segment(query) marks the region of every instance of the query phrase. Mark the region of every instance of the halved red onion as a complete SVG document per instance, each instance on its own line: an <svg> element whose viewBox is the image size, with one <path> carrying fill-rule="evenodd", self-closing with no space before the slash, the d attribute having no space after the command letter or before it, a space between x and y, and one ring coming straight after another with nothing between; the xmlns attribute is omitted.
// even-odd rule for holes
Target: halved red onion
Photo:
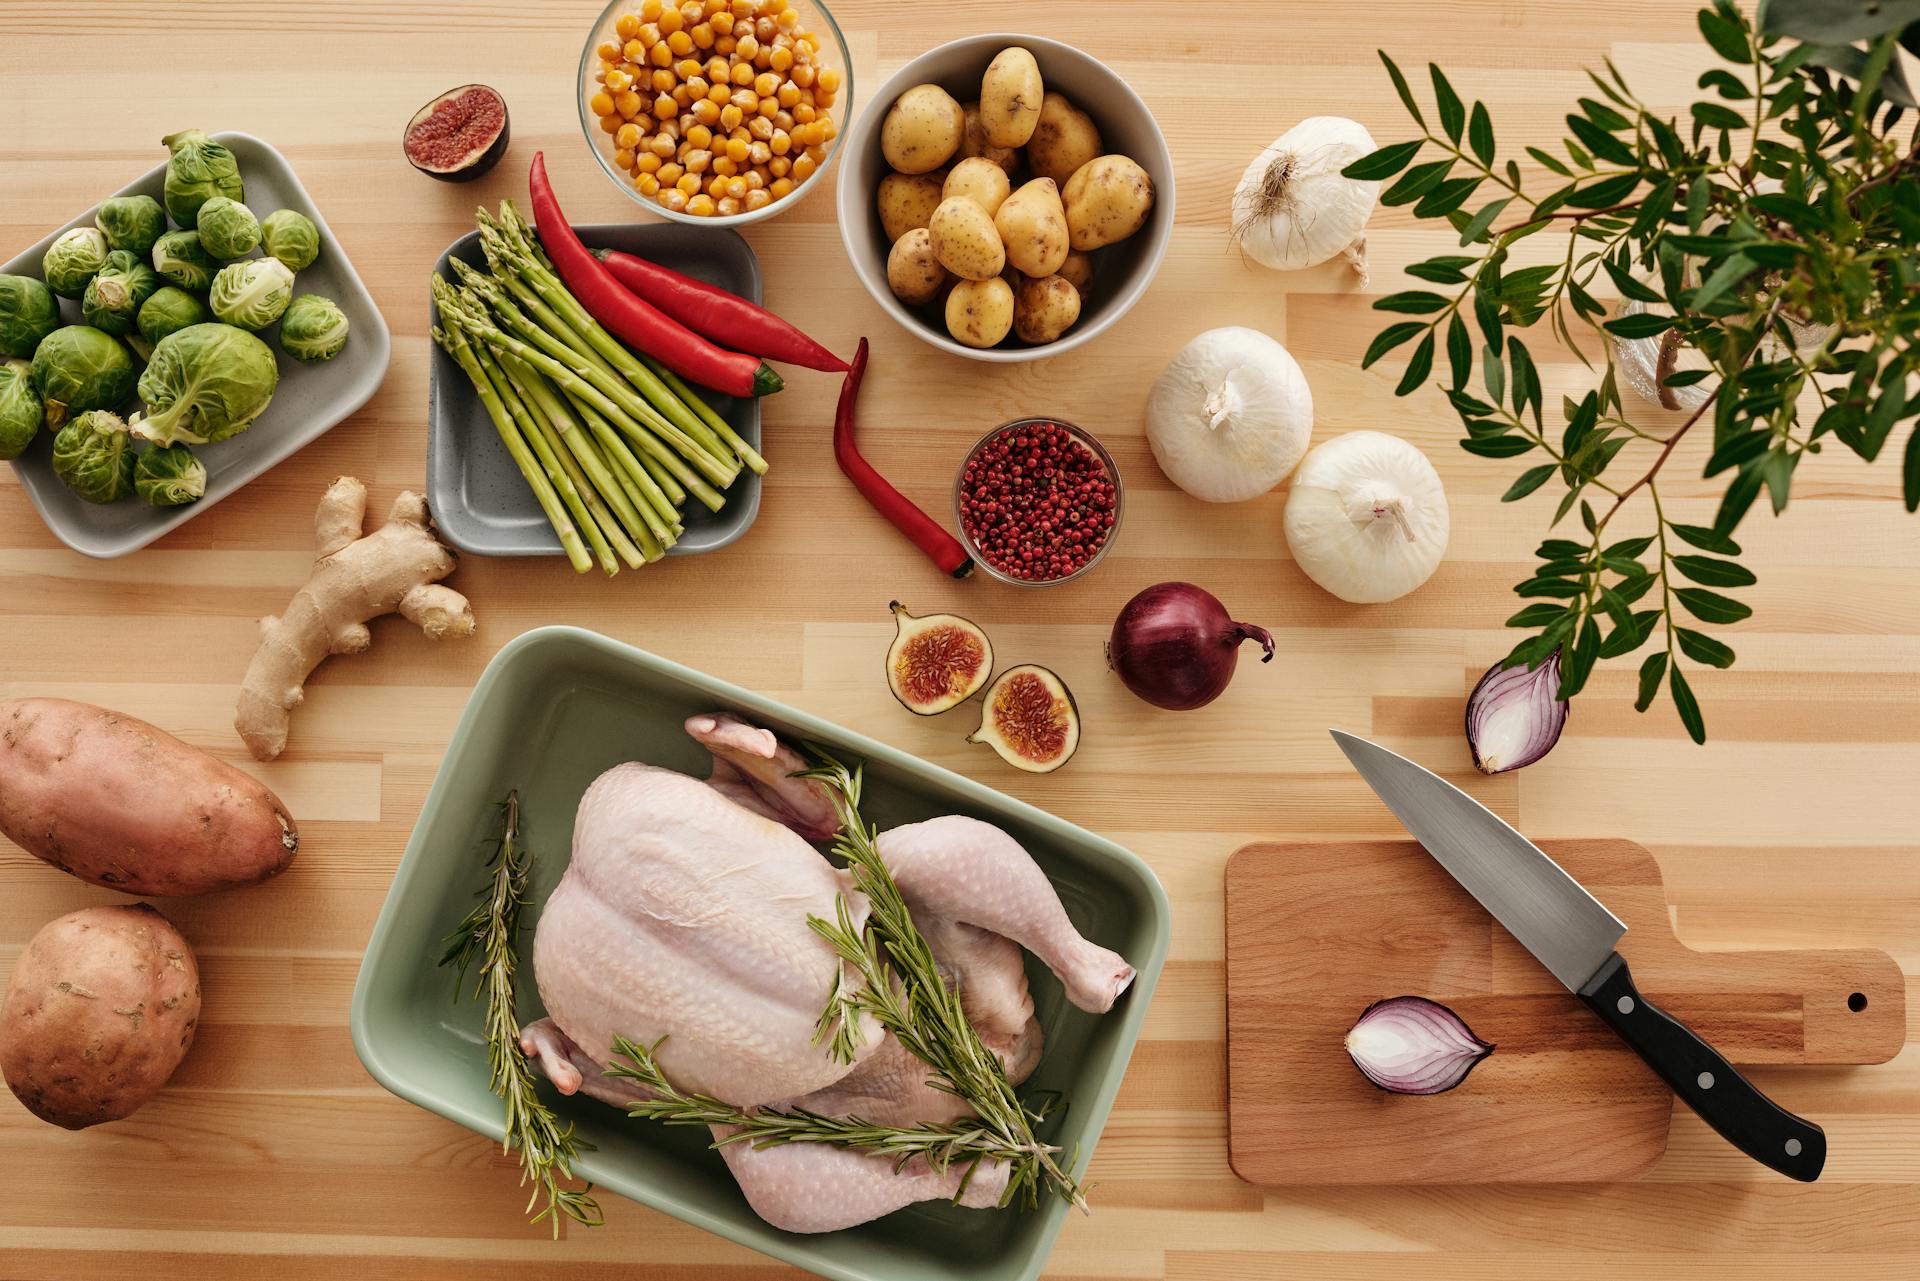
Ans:
<svg viewBox="0 0 1920 1281"><path fill-rule="evenodd" d="M1492 1053L1496 1046L1478 1039L1464 1021L1449 1008L1427 998L1407 995L1379 1001L1368 1007L1346 1036L1346 1049L1356 1066L1374 1085L1389 1092L1414 1095L1433 1095L1459 1086L1477 1063Z"/></svg>
<svg viewBox="0 0 1920 1281"><path fill-rule="evenodd" d="M1465 732L1475 766L1487 775L1525 767L1544 757L1558 741L1568 717L1570 704L1555 697L1560 684L1560 652L1557 648L1548 659L1530 672L1523 664L1504 669L1498 664L1488 670L1470 694L1465 711Z"/></svg>

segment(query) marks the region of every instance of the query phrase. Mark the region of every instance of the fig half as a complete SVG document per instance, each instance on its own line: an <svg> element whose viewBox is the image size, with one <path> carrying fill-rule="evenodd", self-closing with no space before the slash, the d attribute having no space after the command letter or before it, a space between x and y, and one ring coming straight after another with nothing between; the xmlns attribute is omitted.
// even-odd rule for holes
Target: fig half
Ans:
<svg viewBox="0 0 1920 1281"><path fill-rule="evenodd" d="M896 619L897 630L886 656L887 680L895 698L907 709L919 715L933 715L955 707L978 691L990 677L993 663L991 645L983 631L968 620L949 613L914 617L896 600L889 607Z"/></svg>
<svg viewBox="0 0 1920 1281"><path fill-rule="evenodd" d="M419 171L441 181L460 182L474 180L492 168L504 155L509 141L509 120L505 101L497 91L485 85L468 84L436 96L412 116L403 138L403 149L410 163Z"/></svg>
<svg viewBox="0 0 1920 1281"><path fill-rule="evenodd" d="M967 741L989 745L1008 763L1026 772L1043 773L1058 769L1074 754L1080 738L1080 723L1077 707L1068 688L1053 671L1036 665L1021 665L1005 671L986 692L982 724Z"/></svg>

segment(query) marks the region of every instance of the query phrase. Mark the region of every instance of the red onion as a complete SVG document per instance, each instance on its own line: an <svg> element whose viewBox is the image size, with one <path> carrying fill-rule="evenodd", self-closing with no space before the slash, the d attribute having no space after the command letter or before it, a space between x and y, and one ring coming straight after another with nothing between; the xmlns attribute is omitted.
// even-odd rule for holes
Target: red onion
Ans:
<svg viewBox="0 0 1920 1281"><path fill-rule="evenodd" d="M1235 671L1239 644L1254 639L1264 647L1263 663L1274 658L1274 641L1265 629L1231 620L1219 599L1192 583L1166 582L1144 589L1125 605L1116 620L1106 651L1109 665L1133 693L1149 703L1172 710L1190 710L1207 704L1224 691Z"/></svg>
<svg viewBox="0 0 1920 1281"><path fill-rule="evenodd" d="M1477 1038L1463 1020L1446 1006L1420 996L1402 996L1376 1002L1365 1010L1346 1037L1346 1049L1356 1066L1374 1085L1388 1092L1415 1095L1435 1095L1458 1086L1477 1063L1492 1053L1496 1047Z"/></svg>
<svg viewBox="0 0 1920 1281"><path fill-rule="evenodd" d="M1475 766L1487 775L1521 768L1542 759L1557 743L1568 716L1570 704L1557 698L1560 681L1560 652L1557 648L1548 659L1530 672L1523 664L1504 669L1498 664L1488 670L1470 694L1465 711L1465 733Z"/></svg>

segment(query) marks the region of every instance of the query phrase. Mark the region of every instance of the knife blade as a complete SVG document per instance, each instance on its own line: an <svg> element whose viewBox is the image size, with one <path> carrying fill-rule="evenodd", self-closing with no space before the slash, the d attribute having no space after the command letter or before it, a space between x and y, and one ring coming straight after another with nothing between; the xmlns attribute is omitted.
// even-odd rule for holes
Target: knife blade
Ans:
<svg viewBox="0 0 1920 1281"><path fill-rule="evenodd" d="M1626 962L1615 949L1627 927L1532 842L1461 789L1399 754L1340 730L1330 730L1335 741L1366 782L1424 848L1521 944L1633 1049L1677 1095L1732 1144L1762 1164L1799 1181L1814 1181L1824 1165L1827 1141L1821 1128L1775 1105L1695 1033L1650 1002L1635 987Z"/></svg>

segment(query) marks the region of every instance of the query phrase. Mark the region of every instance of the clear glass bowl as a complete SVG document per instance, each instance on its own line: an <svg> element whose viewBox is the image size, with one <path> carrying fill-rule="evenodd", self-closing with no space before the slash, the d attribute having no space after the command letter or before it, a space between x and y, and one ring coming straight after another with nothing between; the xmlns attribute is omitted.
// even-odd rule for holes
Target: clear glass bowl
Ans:
<svg viewBox="0 0 1920 1281"><path fill-rule="evenodd" d="M1043 416L1034 416L1008 421L986 432L969 450L956 473L953 494L953 508L957 537L980 571L999 581L1027 588L1051 587L1074 581L1090 573L1112 548L1121 527L1125 508L1125 487L1114 459L1094 435L1063 419ZM1111 480L1114 488L1113 522L1104 540L1085 565L1065 576L1041 580L1016 578L996 568L966 531L962 511L966 470L987 444L1008 430L1037 424L1050 424L1062 428L1091 451Z"/></svg>
<svg viewBox="0 0 1920 1281"><path fill-rule="evenodd" d="M817 170L788 195L761 208L730 215L699 216L671 210L634 188L632 178L614 165L612 137L602 129L588 105L590 95L601 87L592 77L599 64L596 48L604 40L618 41L615 25L623 15L639 13L642 0L611 0L588 31L577 70L576 103L585 142L603 173L629 198L656 215L693 226L740 227L778 215L819 188L848 136L854 101L853 69L845 37L826 5L814 0L788 0L787 7L800 14L799 29L820 37L819 62L838 71L843 82L830 112L837 131L827 145L827 155ZM695 50L688 57L712 57L712 50Z"/></svg>

